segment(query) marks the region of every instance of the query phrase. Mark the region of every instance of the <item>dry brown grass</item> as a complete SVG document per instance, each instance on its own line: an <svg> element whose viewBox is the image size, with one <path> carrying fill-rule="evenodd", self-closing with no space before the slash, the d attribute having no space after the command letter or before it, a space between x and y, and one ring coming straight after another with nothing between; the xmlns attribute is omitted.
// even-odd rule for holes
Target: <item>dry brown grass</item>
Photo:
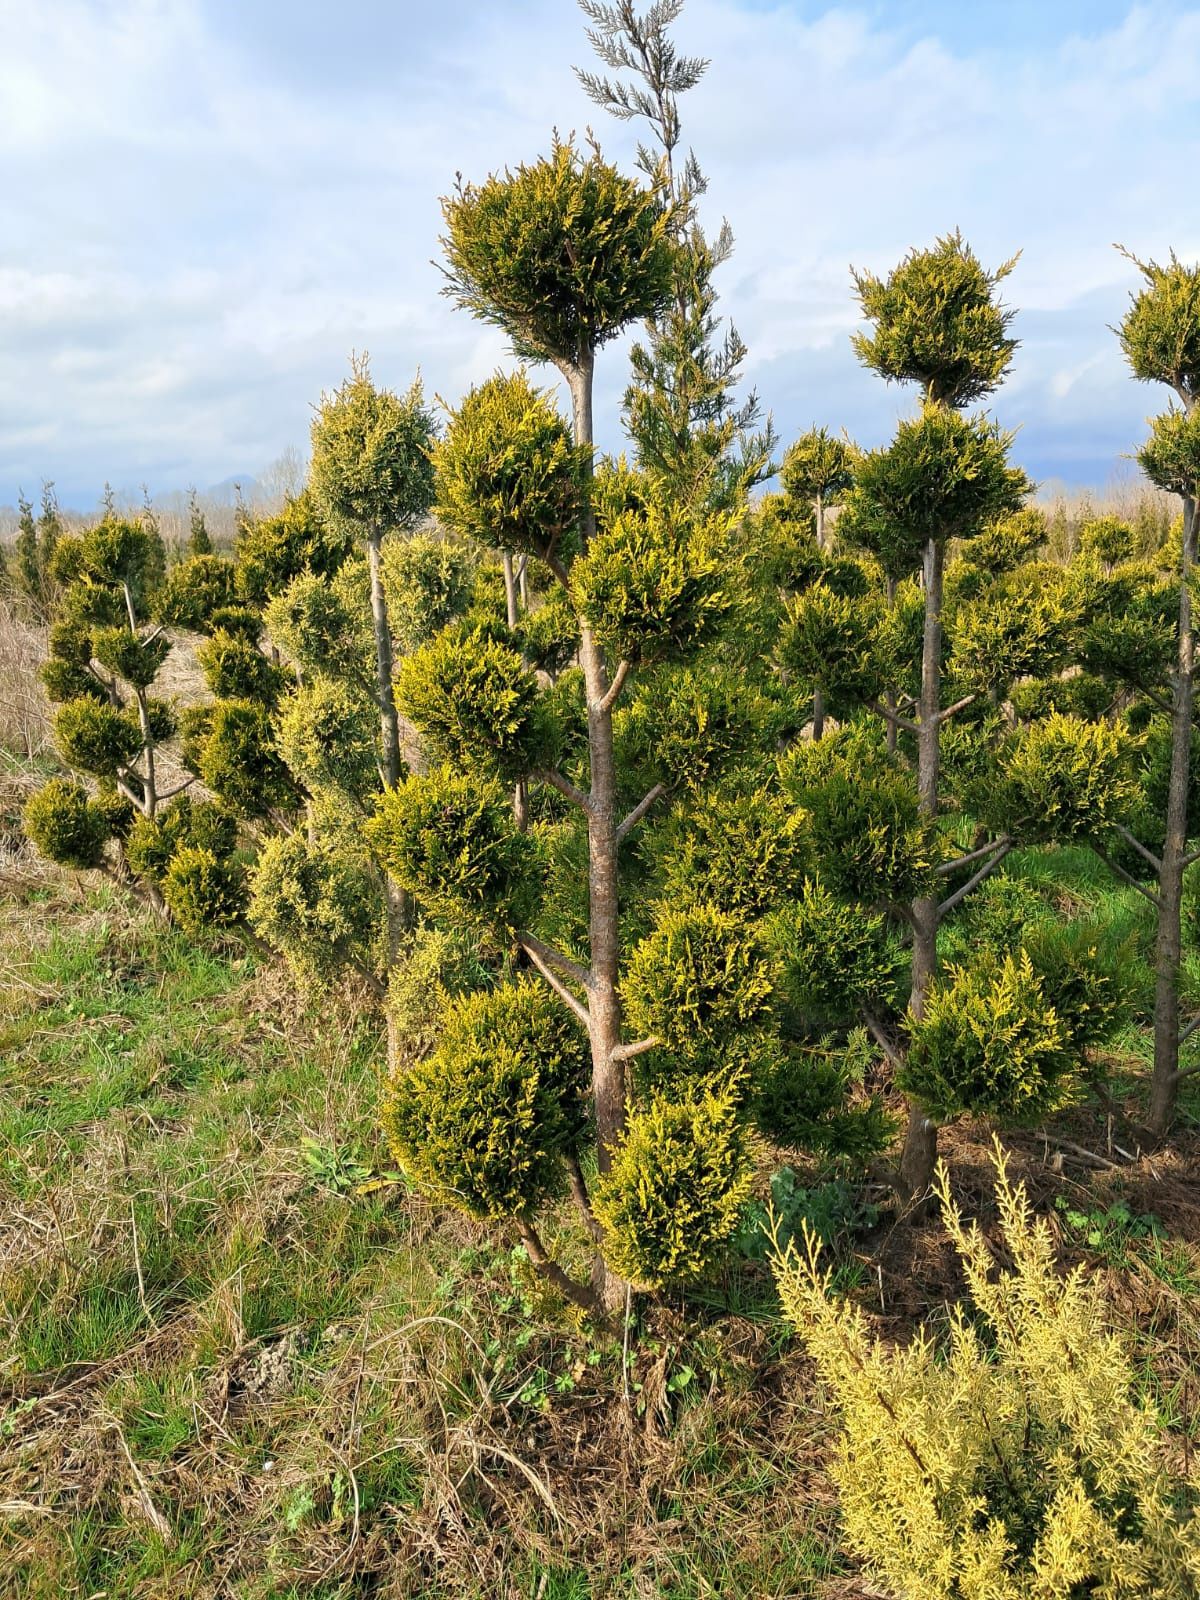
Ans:
<svg viewBox="0 0 1200 1600"><path fill-rule="evenodd" d="M52 751L49 707L37 672L45 654L45 629L22 617L0 596L0 751L17 760L31 764L45 759Z"/></svg>

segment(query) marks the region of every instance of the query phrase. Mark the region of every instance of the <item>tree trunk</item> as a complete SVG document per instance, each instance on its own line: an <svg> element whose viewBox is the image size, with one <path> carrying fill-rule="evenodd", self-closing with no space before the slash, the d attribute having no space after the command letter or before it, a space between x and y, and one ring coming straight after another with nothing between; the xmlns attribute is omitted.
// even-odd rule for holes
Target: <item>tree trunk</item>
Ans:
<svg viewBox="0 0 1200 1600"><path fill-rule="evenodd" d="M140 687L136 692L140 727L143 741L144 775L142 781L144 799L143 810L147 819L154 820L157 811L156 763L155 744L150 725L147 694Z"/></svg>
<svg viewBox="0 0 1200 1600"><path fill-rule="evenodd" d="M502 555L506 605L506 621L510 631L515 630L519 620L518 585L512 553L506 549ZM519 831L525 833L528 827L528 803L527 786L524 781L518 781L514 787L513 800L514 820Z"/></svg>
<svg viewBox="0 0 1200 1600"><path fill-rule="evenodd" d="M889 754L896 755L898 748L898 726L890 717L886 724L886 743ZM889 612L894 611L896 602L897 580L889 575L886 580L886 593ZM889 687L885 693L885 704L888 710L894 714L897 709L897 695L894 687Z"/></svg>
<svg viewBox="0 0 1200 1600"><path fill-rule="evenodd" d="M926 544L923 572L925 607L918 744L918 796L921 815L933 818L937 815L938 804L942 634L942 601L944 550L939 540L931 539ZM912 902L913 952L910 1012L915 1021L923 1016L926 998L936 971L936 945L939 922L937 897L922 897ZM937 1128L919 1107L910 1104L910 1120L901 1162L901 1177L906 1192L912 1196L923 1195L931 1183L937 1150Z"/></svg>
<svg viewBox="0 0 1200 1600"><path fill-rule="evenodd" d="M823 692L818 688L814 691L813 700L812 737L814 741L823 738L825 719L825 702Z"/></svg>
<svg viewBox="0 0 1200 1600"><path fill-rule="evenodd" d="M381 574L381 530L375 530L367 539L370 580L370 596L376 655L377 702L380 716L384 774L387 788L395 787L400 778L401 762L398 722L393 689L393 656L389 621Z"/></svg>
<svg viewBox="0 0 1200 1600"><path fill-rule="evenodd" d="M1181 957L1181 914L1188 827L1188 798L1194 688L1194 644L1188 576L1195 559L1195 498L1185 496L1184 503L1177 662L1172 701L1172 747L1165 836L1159 878L1159 910L1156 952L1156 987L1154 1017L1154 1059L1148 1127L1156 1137L1164 1136L1174 1119L1178 1094L1179 1046L1179 973Z"/></svg>
<svg viewBox="0 0 1200 1600"><path fill-rule="evenodd" d="M603 703L610 687L605 655L585 625L580 636L580 662L584 676L587 706L590 774L589 811L589 914L590 978L588 998L598 1170L605 1174L625 1125L625 1064L612 1056L621 1039L621 1011L619 993L619 904L617 819L615 813L617 795L612 708ZM593 363L590 357L570 374L575 443L590 446L593 442ZM615 1311L624 1303L627 1285L597 1255L592 1280L606 1310ZM583 543L585 551L595 534L595 512L589 507L583 520Z"/></svg>
<svg viewBox="0 0 1200 1600"><path fill-rule="evenodd" d="M386 787L392 789L398 784L402 772L398 721L393 688L393 658L390 625L381 577L381 552L382 530L374 530L367 539L372 619L375 640L377 701L380 716L383 769ZM386 904L387 940L385 984L398 959L408 919L408 902L406 893L385 873L383 878ZM399 1042L391 1009L385 1005L389 1076L399 1069Z"/></svg>
<svg viewBox="0 0 1200 1600"><path fill-rule="evenodd" d="M505 550L503 554L503 570L505 590L507 626L511 630L516 630L518 618L517 587L512 552Z"/></svg>

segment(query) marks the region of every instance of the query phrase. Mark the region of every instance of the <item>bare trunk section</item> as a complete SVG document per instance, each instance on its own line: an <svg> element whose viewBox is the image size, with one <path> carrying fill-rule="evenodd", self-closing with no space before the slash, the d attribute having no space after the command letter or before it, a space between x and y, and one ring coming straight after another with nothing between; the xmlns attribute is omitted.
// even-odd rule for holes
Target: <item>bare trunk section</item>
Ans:
<svg viewBox="0 0 1200 1600"><path fill-rule="evenodd" d="M1159 878L1159 910L1156 949L1156 987L1154 1017L1154 1059L1148 1127L1155 1136L1164 1136L1174 1119L1178 1095L1179 1047L1179 974L1181 958L1181 915L1188 828L1188 800L1194 683L1195 642L1192 622L1188 576L1196 557L1195 498L1185 497L1178 631L1178 653L1172 700L1172 749L1165 836Z"/></svg>
<svg viewBox="0 0 1200 1600"><path fill-rule="evenodd" d="M506 604L507 627L514 631L518 623L518 604L517 585L512 553L505 550L502 557Z"/></svg>
<svg viewBox="0 0 1200 1600"><path fill-rule="evenodd" d="M368 536L367 543L370 583L370 596L376 655L377 702L380 715L384 773L387 788L395 787L400 778L401 760L398 721L393 690L393 655L389 621L381 574L381 554L382 530L375 530Z"/></svg>
<svg viewBox="0 0 1200 1600"><path fill-rule="evenodd" d="M621 1011L619 993L619 903L616 771L613 744L613 713L606 700L610 684L604 655L588 628L581 629L580 662L584 676L587 705L590 776L589 811L589 1010L598 1169L605 1174L625 1125L625 1066L613 1056L621 1040ZM575 443L590 446L593 442L593 361L590 355L570 375ZM593 1287L607 1311L617 1311L625 1301L627 1286L621 1278L609 1270L598 1252L593 1266ZM585 550L595 535L595 516L589 506L582 531Z"/></svg>
<svg viewBox="0 0 1200 1600"><path fill-rule="evenodd" d="M931 538L926 545L923 570L925 608L918 743L918 795L920 810L923 816L936 817L938 805L942 635L942 603L944 551L940 541ZM936 971L936 945L939 922L937 897L922 897L912 903L913 953L910 1013L915 1020L922 1018L929 989ZM924 1196L932 1180L937 1151L937 1127L917 1105L910 1105L908 1130L901 1159L901 1181L908 1196Z"/></svg>
<svg viewBox="0 0 1200 1600"><path fill-rule="evenodd" d="M898 727L893 716L886 719L886 743L889 754L896 755L898 747ZM886 580L886 595L889 612L894 611L897 591L897 580L889 575ZM894 714L897 709L897 696L894 687L889 687L885 693L885 704L889 712Z"/></svg>
<svg viewBox="0 0 1200 1600"><path fill-rule="evenodd" d="M389 618L382 584L381 563L382 530L373 530L367 539L371 607L376 653L376 689L381 729L383 775L388 789L397 786L401 773L401 758L398 721L393 688L393 657ZM408 906L406 893L385 873L383 878L387 923L387 968L385 984L398 959L408 918ZM399 1069L399 1042L390 1008L385 1005L389 1076Z"/></svg>
<svg viewBox="0 0 1200 1600"><path fill-rule="evenodd" d="M512 553L506 549L502 555L506 605L506 619L509 630L514 631L518 625L520 611L518 599L518 583ZM523 780L514 785L513 802L514 820L519 831L523 833L528 829L528 799L527 786ZM522 581L524 572L524 564L522 564Z"/></svg>
<svg viewBox="0 0 1200 1600"><path fill-rule="evenodd" d="M146 817L151 820L155 818L157 811L156 764L155 744L149 720L148 699L145 690L138 688L136 692L140 726L143 742L144 773L142 777L144 800L143 810Z"/></svg>

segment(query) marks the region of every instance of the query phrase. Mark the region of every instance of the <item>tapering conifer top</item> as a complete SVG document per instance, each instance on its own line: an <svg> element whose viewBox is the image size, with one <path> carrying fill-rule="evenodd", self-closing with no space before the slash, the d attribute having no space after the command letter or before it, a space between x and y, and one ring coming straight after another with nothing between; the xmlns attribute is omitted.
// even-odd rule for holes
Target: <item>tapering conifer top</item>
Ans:
<svg viewBox="0 0 1200 1600"><path fill-rule="evenodd" d="M487 178L481 185L461 183L444 202L447 293L481 319L503 328L521 358L552 362L569 371L587 365L596 349L631 323L657 314L671 289L673 257L661 195L622 175L593 145L585 156L570 141L556 140L549 156Z"/></svg>
<svg viewBox="0 0 1200 1600"><path fill-rule="evenodd" d="M850 442L831 433L825 427L814 427L797 439L784 455L780 476L785 491L800 500L812 500L818 497L832 501L851 486L856 451Z"/></svg>
<svg viewBox="0 0 1200 1600"><path fill-rule="evenodd" d="M1141 381L1166 383L1189 405L1200 398L1200 265L1186 266L1172 252L1165 267L1153 261L1143 262L1125 252L1146 279L1146 286L1135 295L1119 331L1122 349L1136 377Z"/></svg>
<svg viewBox="0 0 1200 1600"><path fill-rule="evenodd" d="M874 332L854 334L852 343L861 361L890 381L920 383L930 400L960 409L994 392L1008 371L1018 342L1008 334L1014 313L999 302L995 290L1016 264L1016 255L993 271L986 270L958 231L941 238L931 249L911 251L885 280L865 271L851 273L865 315L874 326Z"/></svg>
<svg viewBox="0 0 1200 1600"><path fill-rule="evenodd" d="M375 387L365 355L352 358L350 376L333 395L324 395L312 426L311 488L320 507L332 522L374 532L401 530L416 526L426 515L434 498L434 476L430 453L434 436L434 421L425 406L419 379L404 396Z"/></svg>

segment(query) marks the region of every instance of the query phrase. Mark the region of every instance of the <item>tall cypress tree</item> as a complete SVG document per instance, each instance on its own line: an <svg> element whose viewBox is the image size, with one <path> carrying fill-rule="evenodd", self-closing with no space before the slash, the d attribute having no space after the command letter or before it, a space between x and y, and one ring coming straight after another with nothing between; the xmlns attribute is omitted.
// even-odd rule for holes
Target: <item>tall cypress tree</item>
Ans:
<svg viewBox="0 0 1200 1600"><path fill-rule="evenodd" d="M41 571L39 562L37 526L31 502L21 493L18 498L18 528L14 549L14 577L18 591L40 612L42 599Z"/></svg>
<svg viewBox="0 0 1200 1600"><path fill-rule="evenodd" d="M739 405L733 398L748 350L732 323L723 330L715 309L714 273L731 256L734 236L726 221L710 239L698 220L698 203L709 186L692 150L682 151L679 98L700 81L709 62L679 52L668 31L683 10L684 0L658 0L643 14L628 0L610 4L579 0L592 25L587 35L603 65L626 77L612 78L577 69L582 86L597 105L621 120L647 123L653 143L638 145L637 163L645 176L665 190L672 255L673 292L660 310L646 322L646 340L635 344L631 356L633 378L625 393L625 420L640 465L652 482L664 482L679 503L717 507L738 506L752 486L771 475L776 435L753 390Z"/></svg>

